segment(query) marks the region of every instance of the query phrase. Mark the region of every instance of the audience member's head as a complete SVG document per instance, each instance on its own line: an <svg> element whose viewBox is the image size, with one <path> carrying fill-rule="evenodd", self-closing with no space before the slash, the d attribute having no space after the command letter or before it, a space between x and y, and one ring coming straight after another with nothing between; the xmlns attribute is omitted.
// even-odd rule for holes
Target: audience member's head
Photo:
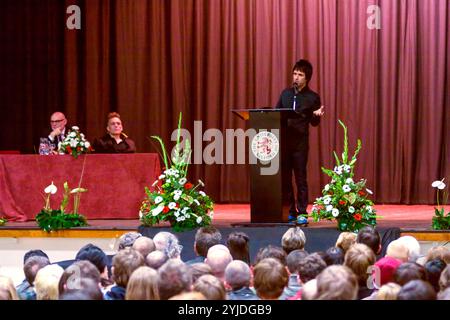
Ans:
<svg viewBox="0 0 450 320"><path fill-rule="evenodd" d="M89 261L94 264L100 273L107 277L107 270L108 260L107 256L103 250L97 246L91 244L87 244L80 249L77 254L75 260L85 260Z"/></svg>
<svg viewBox="0 0 450 320"><path fill-rule="evenodd" d="M136 240L137 239L142 236L140 233L134 232L130 232L123 234L119 239L118 251L125 249L127 247L132 247L134 243Z"/></svg>
<svg viewBox="0 0 450 320"><path fill-rule="evenodd" d="M211 267L208 264L204 263L195 263L189 266L191 270L192 277L192 281L194 284L196 280L203 275L209 274L213 275Z"/></svg>
<svg viewBox="0 0 450 320"><path fill-rule="evenodd" d="M401 286L395 283L391 282L390 282L381 286L381 287L377 292L375 298L377 300L397 300L398 293L400 292L401 288Z"/></svg>
<svg viewBox="0 0 450 320"><path fill-rule="evenodd" d="M126 288L130 277L133 272L138 268L145 265L145 260L143 256L138 252L130 247L126 247L118 252L113 258L112 265L113 265L112 270L114 280L117 286L121 287Z"/></svg>
<svg viewBox="0 0 450 320"><path fill-rule="evenodd" d="M26 280L32 287L37 273L37 272L44 267L50 264L50 261L45 256L35 255L30 257L25 261L24 268L23 268Z"/></svg>
<svg viewBox="0 0 450 320"><path fill-rule="evenodd" d="M302 292L301 299L304 300L314 300L317 294L317 279L313 279L303 284L302 288Z"/></svg>
<svg viewBox="0 0 450 320"><path fill-rule="evenodd" d="M450 300L450 288L445 289L447 290L441 291L439 292L437 296L437 299L440 300Z"/></svg>
<svg viewBox="0 0 450 320"><path fill-rule="evenodd" d="M408 250L408 261L411 262L416 262L417 258L419 258L421 254L420 251L420 245L418 241L414 237L410 236L403 236L399 238L395 241L400 241L398 242L403 243Z"/></svg>
<svg viewBox="0 0 450 320"><path fill-rule="evenodd" d="M65 291L70 290L79 290L81 287L80 281L85 278L91 279L99 285L101 279L100 273L98 269L94 264L87 260L81 260L75 262L65 269L60 278L58 284L58 290L60 298Z"/></svg>
<svg viewBox="0 0 450 320"><path fill-rule="evenodd" d="M189 266L188 266L179 259L169 259L165 264L158 269L158 288L161 300L167 300L170 298L183 292L187 292L191 290L192 282L192 278Z"/></svg>
<svg viewBox="0 0 450 320"><path fill-rule="evenodd" d="M179 244L178 238L173 234L169 232L162 231L156 234L153 238L156 250L162 251L171 259L181 259L181 253L183 246Z"/></svg>
<svg viewBox="0 0 450 320"><path fill-rule="evenodd" d="M342 265L344 262L344 253L342 249L334 246L326 250L325 254L323 257L323 259L327 265L327 266L334 265Z"/></svg>
<svg viewBox="0 0 450 320"><path fill-rule="evenodd" d="M0 275L0 292L2 292L0 295L0 300L19 300L16 289L13 282L11 278L4 276Z"/></svg>
<svg viewBox="0 0 450 320"><path fill-rule="evenodd" d="M421 280L412 280L402 286L397 296L397 300L436 300L436 293L433 288L428 282Z"/></svg>
<svg viewBox="0 0 450 320"><path fill-rule="evenodd" d="M24 265L28 259L29 258L35 256L40 256L46 258L50 261L50 260L47 254L43 251L38 249L39 250L31 250L27 251L24 255L23 262Z"/></svg>
<svg viewBox="0 0 450 320"><path fill-rule="evenodd" d="M346 252L344 260L344 265L350 268L354 273L357 277L359 286L362 287L366 286L368 277L369 277L368 268L374 264L376 260L376 257L373 251L365 244L359 243L355 244Z"/></svg>
<svg viewBox="0 0 450 320"><path fill-rule="evenodd" d="M139 252L140 252L143 257L147 257L147 255L155 250L155 246L153 240L148 237L142 236L138 238L137 238L133 244L132 248Z"/></svg>
<svg viewBox="0 0 450 320"><path fill-rule="evenodd" d="M223 282L216 277L212 275L203 275L194 283L193 288L194 291L202 293L206 298L208 300L226 300L226 291Z"/></svg>
<svg viewBox="0 0 450 320"><path fill-rule="evenodd" d="M387 246L386 256L398 259L402 261L403 262L407 262L409 258L409 252L408 248L405 244L405 243L401 242L397 239L389 243L388 248Z"/></svg>
<svg viewBox="0 0 450 320"><path fill-rule="evenodd" d="M250 265L250 255L249 242L250 240L248 235L243 232L233 232L228 235L227 241L227 245L234 260L240 260L245 262Z"/></svg>
<svg viewBox="0 0 450 320"><path fill-rule="evenodd" d="M225 284L233 291L241 289L245 287L250 287L251 277L252 276L250 267L244 262L240 260L234 260L228 264L225 270Z"/></svg>
<svg viewBox="0 0 450 320"><path fill-rule="evenodd" d="M341 249L344 253L345 254L350 247L356 243L356 240L357 236L355 233L351 232L342 232L338 237L335 246Z"/></svg>
<svg viewBox="0 0 450 320"><path fill-rule="evenodd" d="M34 282L34 286L36 291L36 300L58 300L59 296L59 292L58 287L60 278L64 271L59 265L53 264L55 265L48 265L44 267L38 271Z"/></svg>
<svg viewBox="0 0 450 320"><path fill-rule="evenodd" d="M286 260L287 267L290 274L298 274L298 268L301 261L308 256L308 252L305 251L300 249L299 249L292 251L287 255Z"/></svg>
<svg viewBox="0 0 450 320"><path fill-rule="evenodd" d="M189 292L183 292L172 297L168 299L170 300L207 300L205 296L201 293L199 292L191 291Z"/></svg>
<svg viewBox="0 0 450 320"><path fill-rule="evenodd" d="M165 263L166 263L169 258L164 252L157 250L155 250L147 255L146 260L146 265L151 268L157 270Z"/></svg>
<svg viewBox="0 0 450 320"><path fill-rule="evenodd" d="M427 262L426 263L424 267L426 272L427 280L433 287L437 293L440 289L439 284L439 280L442 272L446 267L446 263L442 260L438 258L437 259L431 260Z"/></svg>
<svg viewBox="0 0 450 320"><path fill-rule="evenodd" d="M299 261L298 268L298 274L301 282L304 283L316 278L327 266L323 260L318 253L312 253L303 259Z"/></svg>
<svg viewBox="0 0 450 320"><path fill-rule="evenodd" d="M272 258L265 258L257 263L253 270L254 278L254 287L259 298L264 300L277 299L280 297L288 283L289 276L287 271L285 267L278 259Z"/></svg>
<svg viewBox="0 0 450 320"><path fill-rule="evenodd" d="M379 233L374 227L370 226L366 226L359 230L356 240L357 243L361 243L367 245L374 253L376 255L380 254L381 250L381 238Z"/></svg>
<svg viewBox="0 0 450 320"><path fill-rule="evenodd" d="M323 270L317 277L317 291L316 300L353 300L357 299L358 293L358 281L356 276L348 267L340 265L332 265Z"/></svg>
<svg viewBox="0 0 450 320"><path fill-rule="evenodd" d="M127 285L125 300L159 300L158 281L158 272L153 269L146 266L141 266L134 271L131 275Z"/></svg>
<svg viewBox="0 0 450 320"><path fill-rule="evenodd" d="M287 255L292 251L299 249L300 250L304 249L306 241L306 237L303 231L300 227L294 227L287 230L282 237L281 242L282 247L286 254Z"/></svg>
<svg viewBox="0 0 450 320"><path fill-rule="evenodd" d="M270 245L259 249L255 259L255 266L260 261L266 258L273 258L277 259L284 265L286 265L286 253L281 247Z"/></svg>
<svg viewBox="0 0 450 320"><path fill-rule="evenodd" d="M430 261L438 258L442 260L447 264L450 264L450 251L447 247L443 246L436 246L431 248L428 252L426 256L426 261Z"/></svg>
<svg viewBox="0 0 450 320"><path fill-rule="evenodd" d="M447 265L445 269L441 272L441 275L439 281L439 286L441 291L443 291L450 287L450 265Z"/></svg>
<svg viewBox="0 0 450 320"><path fill-rule="evenodd" d="M397 269L402 263L402 261L391 257L385 256L376 262L375 265L374 271L372 275L374 280L374 285L378 288L388 283L393 282L394 274Z"/></svg>
<svg viewBox="0 0 450 320"><path fill-rule="evenodd" d="M68 289L61 293L60 292L59 299L62 300L103 300L103 295L98 282L93 279L85 277L87 278L82 278L77 282L78 284L75 289Z"/></svg>
<svg viewBox="0 0 450 320"><path fill-rule="evenodd" d="M202 227L198 229L195 235L194 246L195 253L199 256L206 257L209 249L210 248L215 245L220 244L222 237L220 231L216 228L212 226L205 226L207 227Z"/></svg>
<svg viewBox="0 0 450 320"><path fill-rule="evenodd" d="M219 279L224 280L224 273L227 266L233 259L230 253L227 248L225 247L227 250L224 250L222 245L215 245L208 250L207 257L204 262L210 266L214 276L218 277Z"/></svg>
<svg viewBox="0 0 450 320"><path fill-rule="evenodd" d="M403 286L410 281L415 280L421 280L426 281L426 272L424 267L416 263L412 262L407 262L402 264L398 267L394 273L394 282L399 284L399 285Z"/></svg>

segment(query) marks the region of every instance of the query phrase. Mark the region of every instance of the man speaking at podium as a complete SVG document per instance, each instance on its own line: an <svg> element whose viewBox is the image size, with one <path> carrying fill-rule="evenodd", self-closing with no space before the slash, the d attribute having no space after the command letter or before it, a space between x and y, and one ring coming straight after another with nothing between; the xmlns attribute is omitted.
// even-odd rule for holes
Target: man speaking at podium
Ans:
<svg viewBox="0 0 450 320"><path fill-rule="evenodd" d="M291 109L296 112L297 116L288 119L287 138L287 150L288 155L283 168L287 184L285 187L290 202L289 217L289 221L295 221L299 224L307 224L308 187L307 182L307 165L309 145L309 125L318 126L320 122L320 118L324 113L319 95L310 89L308 85L313 73L313 67L309 61L301 59L294 65L292 74L293 80L292 87L283 90L277 103L276 108L285 109ZM295 182L297 189L297 200L294 195L292 182L292 170L294 173Z"/></svg>

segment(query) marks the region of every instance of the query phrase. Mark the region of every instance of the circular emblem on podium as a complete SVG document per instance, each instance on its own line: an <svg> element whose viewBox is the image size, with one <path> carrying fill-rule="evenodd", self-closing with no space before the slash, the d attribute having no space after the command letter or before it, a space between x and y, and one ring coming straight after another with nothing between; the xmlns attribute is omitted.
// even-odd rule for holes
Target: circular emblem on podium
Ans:
<svg viewBox="0 0 450 320"><path fill-rule="evenodd" d="M255 135L251 143L252 152L257 159L264 161L270 161L276 157L279 151L279 142L277 137L272 133L268 131L262 131Z"/></svg>

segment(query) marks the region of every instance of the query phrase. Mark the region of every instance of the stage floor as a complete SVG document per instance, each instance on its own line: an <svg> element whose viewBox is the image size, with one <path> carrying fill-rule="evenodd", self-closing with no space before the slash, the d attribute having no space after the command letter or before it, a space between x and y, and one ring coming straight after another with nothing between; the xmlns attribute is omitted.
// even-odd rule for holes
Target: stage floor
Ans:
<svg viewBox="0 0 450 320"><path fill-rule="evenodd" d="M378 221L378 227L383 228L398 227L402 229L422 229L431 230L431 220L434 214L434 206L430 205L376 205L377 215L382 216ZM217 227L227 227L238 224L250 224L250 204L216 204L214 212L213 225ZM113 219L98 219L94 220L89 220L90 228L95 229L123 229L136 230L141 222L137 219L125 220ZM31 229L38 228L33 220L25 222L8 222L6 226L0 228L22 229ZM336 228L336 222L332 221L325 221L315 222L309 217L309 224L308 228ZM450 210L450 206L447 207L446 213ZM165 227L169 224L162 224L161 227ZM310 211L311 207L310 205L307 210Z"/></svg>

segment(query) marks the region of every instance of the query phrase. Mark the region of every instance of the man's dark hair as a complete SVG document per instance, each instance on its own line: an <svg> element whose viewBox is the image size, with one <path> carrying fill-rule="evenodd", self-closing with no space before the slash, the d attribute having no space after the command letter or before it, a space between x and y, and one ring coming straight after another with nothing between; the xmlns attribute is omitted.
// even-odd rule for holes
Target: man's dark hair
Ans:
<svg viewBox="0 0 450 320"><path fill-rule="evenodd" d="M410 281L403 286L397 296L397 300L436 300L436 293L433 288L428 282L421 280L414 280Z"/></svg>
<svg viewBox="0 0 450 320"><path fill-rule="evenodd" d="M293 68L293 71L300 71L305 73L305 77L308 83L312 77L313 69L312 65L308 60L302 59L296 62Z"/></svg>
<svg viewBox="0 0 450 320"><path fill-rule="evenodd" d="M375 255L378 255L380 250L381 238L379 232L374 228L370 226L364 226L358 233L356 241L357 243L361 243L366 245L370 248L371 248Z"/></svg>
<svg viewBox="0 0 450 320"><path fill-rule="evenodd" d="M29 258L35 256L39 256L47 258L49 260L50 260L47 254L43 251L38 249L39 250L30 250L24 254L23 262L24 266L25 264L28 259Z"/></svg>
<svg viewBox="0 0 450 320"><path fill-rule="evenodd" d="M426 271L427 280L433 287L436 292L439 292L440 289L439 284L439 280L442 272L445 268L446 267L446 263L442 260L438 258L427 262L424 266L424 267Z"/></svg>
<svg viewBox="0 0 450 320"><path fill-rule="evenodd" d="M298 267L298 273L301 281L304 283L316 278L327 266L324 260L320 256L320 255L316 253L312 253L300 261Z"/></svg>
<svg viewBox="0 0 450 320"><path fill-rule="evenodd" d="M327 250L322 258L328 266L333 265L343 265L344 261L344 253L342 249L334 246L327 249Z"/></svg>
<svg viewBox="0 0 450 320"><path fill-rule="evenodd" d="M208 252L209 248L215 245L220 243L222 237L220 231L216 228L212 226L208 226L206 227L202 227L197 230L195 237L195 248L199 256L206 257Z"/></svg>
<svg viewBox="0 0 450 320"><path fill-rule="evenodd" d="M108 263L108 260L106 255L104 251L98 247L92 244L88 244L84 246L78 251L78 252L75 259L79 261L81 260L85 260L89 261L96 266L100 273L103 273Z"/></svg>
<svg viewBox="0 0 450 320"><path fill-rule="evenodd" d="M23 268L25 276L26 279L29 284L33 286L33 285L37 272L44 267L50 264L50 261L46 257L38 255L36 255L28 258L25 263Z"/></svg>
<svg viewBox="0 0 450 320"><path fill-rule="evenodd" d="M298 249L293 251L292 251L288 254L286 258L286 262L288 269L291 274L298 273L298 267L301 261L302 260L308 256L308 252Z"/></svg>
<svg viewBox="0 0 450 320"><path fill-rule="evenodd" d="M270 245L267 246L259 249L259 250L255 259L255 261L254 265L255 265L262 260L266 258L274 258L278 260L285 266L286 266L286 254L284 250L280 247Z"/></svg>
<svg viewBox="0 0 450 320"><path fill-rule="evenodd" d="M240 260L245 262L250 265L249 241L249 236L242 232L233 232L228 235L227 241L227 245L234 260Z"/></svg>
<svg viewBox="0 0 450 320"><path fill-rule="evenodd" d="M426 281L426 272L424 267L414 262L405 262L398 267L394 273L394 282L402 286L410 281L415 280L421 280Z"/></svg>

